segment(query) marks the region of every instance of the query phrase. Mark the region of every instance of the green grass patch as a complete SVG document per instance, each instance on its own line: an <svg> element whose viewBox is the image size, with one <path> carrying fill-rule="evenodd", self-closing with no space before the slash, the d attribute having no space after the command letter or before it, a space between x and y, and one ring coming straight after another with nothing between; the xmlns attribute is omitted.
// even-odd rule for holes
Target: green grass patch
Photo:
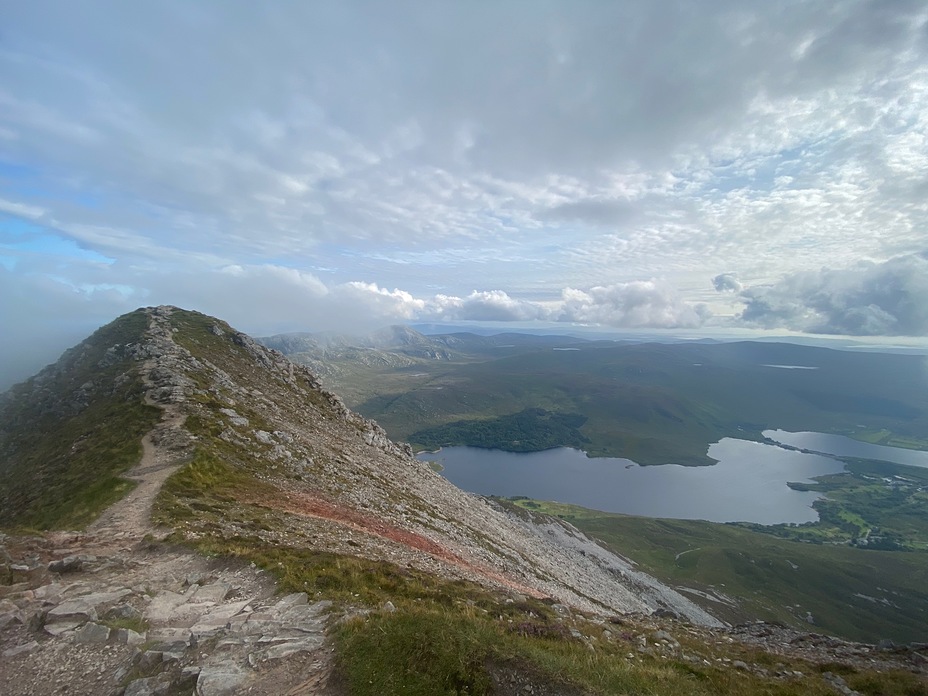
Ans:
<svg viewBox="0 0 928 696"><path fill-rule="evenodd" d="M350 693L360 696L389 695L423 696L498 693L493 687L493 673L517 673L533 692L569 694L689 694L695 696L718 694L816 695L833 693L821 679L812 676L801 683L784 683L758 677L725 667L700 667L676 660L637 655L627 659L628 643L596 641L593 650L585 639L526 636L512 625L471 610L446 610L424 607L394 613L377 613L341 624L336 632L337 668Z"/></svg>
<svg viewBox="0 0 928 696"><path fill-rule="evenodd" d="M95 519L100 512L127 493L134 485L119 476L136 464L142 455L141 439L160 420L161 409L144 404L144 386L138 373L138 363L128 355L128 345L139 341L147 326L147 315L136 311L100 329L83 343L65 353L60 362L8 392L0 413L0 525L38 528L81 528Z"/></svg>

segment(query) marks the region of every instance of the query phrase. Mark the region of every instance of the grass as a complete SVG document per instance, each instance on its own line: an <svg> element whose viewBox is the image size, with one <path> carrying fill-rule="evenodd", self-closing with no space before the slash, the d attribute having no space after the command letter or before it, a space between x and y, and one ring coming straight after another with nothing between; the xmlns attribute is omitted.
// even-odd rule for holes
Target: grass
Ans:
<svg viewBox="0 0 928 696"><path fill-rule="evenodd" d="M737 525L697 521L644 518L606 513L560 503L513 499L508 503L532 512L540 512L560 517L605 543L610 549L639 563L643 569L665 582L736 600L734 605L684 593L718 617L733 623L759 618L770 621L781 621L803 630L823 631L850 639L874 642L884 638L905 642L925 640L928 617L928 554L864 550L841 545L803 543L778 538ZM807 612L814 616L814 627L806 623Z"/></svg>
<svg viewBox="0 0 928 696"><path fill-rule="evenodd" d="M147 325L147 315L136 311L98 330L88 340L64 354L58 367L48 368L39 375L12 389L0 415L3 430L0 440L0 525L43 529L84 527L134 486L121 476L141 458L141 438L159 421L161 410L143 403L144 387L138 372L138 363L124 354L125 345L139 341Z"/></svg>
<svg viewBox="0 0 928 696"><path fill-rule="evenodd" d="M379 612L341 624L336 631L337 667L350 693L364 696L401 694L411 696L501 693L493 684L493 674L505 673L507 668L520 674L527 686L508 687L513 691L571 694L683 694L700 695L721 694L813 695L834 693L820 677L814 675L799 682L779 681L717 665L699 665L673 657L634 652L631 658L627 657L632 644L622 639L607 641L597 636L596 627L580 619L576 624L587 638L526 635L512 625L468 608L444 609L425 606L393 613ZM882 693L882 677L873 677L873 689L863 693ZM917 679L909 678L908 686L918 685ZM800 664L794 666L809 671L808 665Z"/></svg>
<svg viewBox="0 0 928 696"><path fill-rule="evenodd" d="M109 628L114 630L119 629L127 629L135 631L136 633L143 634L148 630L149 626L148 622L141 616L129 618L105 618L100 622Z"/></svg>

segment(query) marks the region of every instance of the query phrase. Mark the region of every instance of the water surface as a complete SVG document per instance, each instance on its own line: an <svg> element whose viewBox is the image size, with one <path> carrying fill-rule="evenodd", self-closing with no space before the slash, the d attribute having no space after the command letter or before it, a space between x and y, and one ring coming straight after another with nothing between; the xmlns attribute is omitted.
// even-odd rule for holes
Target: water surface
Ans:
<svg viewBox="0 0 928 696"><path fill-rule="evenodd" d="M765 524L816 521L818 517L811 504L820 496L816 493L795 491L787 487L786 481L809 481L811 477L843 471L843 464L831 457L788 450L772 445L730 438L726 438L710 446L708 453L719 464L700 467L668 465L642 467L627 459L611 458L589 458L581 450L562 448L532 453L515 453L467 447L449 447L437 453L421 454L419 458L438 461L444 466L443 475L463 489L483 495L513 496L517 495L576 504L600 510L645 516L706 520L720 522L747 521Z"/></svg>

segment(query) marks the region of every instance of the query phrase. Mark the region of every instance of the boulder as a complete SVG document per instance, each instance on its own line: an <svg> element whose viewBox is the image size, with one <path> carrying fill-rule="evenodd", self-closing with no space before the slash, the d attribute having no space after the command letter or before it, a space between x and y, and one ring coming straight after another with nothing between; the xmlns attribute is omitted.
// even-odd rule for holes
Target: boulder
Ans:
<svg viewBox="0 0 928 696"><path fill-rule="evenodd" d="M109 640L110 634L110 629L106 626L91 622L88 622L75 631L74 638L77 642L86 643L105 643Z"/></svg>
<svg viewBox="0 0 928 696"><path fill-rule="evenodd" d="M66 556L68 557L51 561L48 565L49 572L62 573L60 574L80 571L83 566L83 561L77 556Z"/></svg>
<svg viewBox="0 0 928 696"><path fill-rule="evenodd" d="M89 621L96 621L98 617L97 612L93 603L88 602L81 598L68 600L55 607L49 611L46 619L47 623L70 622L76 622L83 623Z"/></svg>

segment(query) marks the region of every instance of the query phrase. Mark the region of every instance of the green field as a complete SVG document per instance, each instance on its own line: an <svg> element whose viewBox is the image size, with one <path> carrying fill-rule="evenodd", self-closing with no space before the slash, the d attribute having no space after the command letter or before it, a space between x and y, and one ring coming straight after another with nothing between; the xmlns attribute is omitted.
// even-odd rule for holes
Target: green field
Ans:
<svg viewBox="0 0 928 696"><path fill-rule="evenodd" d="M741 524L757 531L795 540L816 543L845 543L872 550L928 551L928 469L872 460L846 459L846 472L817 477L814 483L789 483L791 489L823 493L824 497L813 504L820 517L819 522L794 525L781 524L768 526Z"/></svg>
<svg viewBox="0 0 928 696"><path fill-rule="evenodd" d="M565 504L522 499L506 500L510 505L558 516L605 543L609 549L638 563L642 569L670 584L720 618L735 623L760 618L769 621L780 621L803 629L831 633L847 638L873 642L885 637L898 641L924 641L928 635L928 554L865 550L842 545L804 543L775 537L736 525L684 520L653 519L605 513ZM806 620L811 613L813 625Z"/></svg>

